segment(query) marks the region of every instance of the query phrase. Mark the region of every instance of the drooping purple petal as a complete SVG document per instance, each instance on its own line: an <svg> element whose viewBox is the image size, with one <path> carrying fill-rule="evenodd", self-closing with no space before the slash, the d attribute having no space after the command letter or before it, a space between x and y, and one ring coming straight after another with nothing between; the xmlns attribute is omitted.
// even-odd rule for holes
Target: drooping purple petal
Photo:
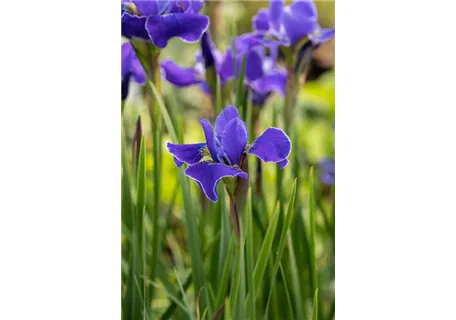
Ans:
<svg viewBox="0 0 456 320"><path fill-rule="evenodd" d="M284 159L286 160L279 161L278 164L281 169L283 169L287 166L289 162L288 159Z"/></svg>
<svg viewBox="0 0 456 320"><path fill-rule="evenodd" d="M207 69L214 66L215 64L215 60L213 52L213 50L215 47L208 31L207 31L202 35L201 42L201 48L202 48L201 52L205 67Z"/></svg>
<svg viewBox="0 0 456 320"><path fill-rule="evenodd" d="M124 12L121 17L121 35L129 39L134 38L139 38L145 40L149 40L149 35L146 29L145 24L146 26L147 17L140 17L135 15L131 15L129 12Z"/></svg>
<svg viewBox="0 0 456 320"><path fill-rule="evenodd" d="M273 91L277 92L283 96L285 95L287 78L287 72L277 71L264 76L251 84L252 88L259 94L265 94Z"/></svg>
<svg viewBox="0 0 456 320"><path fill-rule="evenodd" d="M164 75L167 80L174 85L180 87L184 87L188 86L202 83L203 79L204 79L204 75L200 73L194 68L183 68L176 64L170 59L166 59L161 63L161 67L164 72Z"/></svg>
<svg viewBox="0 0 456 320"><path fill-rule="evenodd" d="M267 129L255 140L247 151L247 153L252 154L256 156L265 162L280 162L288 158L291 150L291 142L288 136L280 129L271 127Z"/></svg>
<svg viewBox="0 0 456 320"><path fill-rule="evenodd" d="M141 1L132 1L136 7L137 10L141 17L142 16L148 16L161 14L160 8L168 3L172 1L159 1L149 0L143 1L145 0Z"/></svg>
<svg viewBox="0 0 456 320"><path fill-rule="evenodd" d="M241 156L247 144L248 137L248 133L247 128L245 124L239 117L235 117L235 118L228 122L225 127L221 136L221 143L232 165L239 165L240 163Z"/></svg>
<svg viewBox="0 0 456 320"><path fill-rule="evenodd" d="M287 35L292 45L293 45L306 36L312 33L318 25L316 11L314 11L315 7L314 2L307 1L298 1L284 8L283 15L283 25Z"/></svg>
<svg viewBox="0 0 456 320"><path fill-rule="evenodd" d="M201 118L200 119L200 123L203 129L208 149L213 160L217 161L218 158L217 153L217 148L218 150L215 140L215 138L212 126L208 120Z"/></svg>
<svg viewBox="0 0 456 320"><path fill-rule="evenodd" d="M256 52L256 51L252 50L248 52L246 60L246 66L245 75L248 81L254 81L262 77L264 73L263 72L263 64L261 56ZM239 72L241 70L242 62L242 58L241 56L238 62L239 67L238 67Z"/></svg>
<svg viewBox="0 0 456 320"><path fill-rule="evenodd" d="M168 151L174 156L175 162L178 167L181 167L183 163L192 164L199 162L203 158L204 154L204 150L206 147L206 143L192 144L175 144L168 142L167 145Z"/></svg>
<svg viewBox="0 0 456 320"><path fill-rule="evenodd" d="M274 29L279 30L280 28L281 18L283 10L284 2L284 0L272 0L270 1L269 12L269 19Z"/></svg>
<svg viewBox="0 0 456 320"><path fill-rule="evenodd" d="M137 83L141 85L144 85L146 82L146 75L144 70L139 60L135 55L132 62L131 69L133 80Z"/></svg>
<svg viewBox="0 0 456 320"><path fill-rule="evenodd" d="M226 126L230 121L236 118L237 118L241 119L237 109L234 105L229 105L223 109L220 113L215 122L215 126L216 136L221 137Z"/></svg>
<svg viewBox="0 0 456 320"><path fill-rule="evenodd" d="M227 177L234 177L238 176L245 179L249 176L244 172L238 168L228 166L223 164L206 161L203 161L190 166L185 170L185 174L189 177L197 181L200 187L204 193L211 201L216 202L218 199L218 195L216 189L218 183L222 178Z"/></svg>
<svg viewBox="0 0 456 320"><path fill-rule="evenodd" d="M269 17L268 10L264 8L261 8L255 16L254 16L252 21L253 25L253 29L256 31L262 32L266 32L269 28Z"/></svg>
<svg viewBox="0 0 456 320"><path fill-rule="evenodd" d="M125 77L130 70L131 64L131 55L133 50L132 46L130 42L127 42L121 45L121 75L122 79Z"/></svg>
<svg viewBox="0 0 456 320"><path fill-rule="evenodd" d="M160 16L149 16L146 23L146 28L152 41L157 47L162 48L166 47L168 40L174 37L179 37L186 42L194 42L198 41L206 30L209 24L209 20L207 16L197 14L177 13Z"/></svg>

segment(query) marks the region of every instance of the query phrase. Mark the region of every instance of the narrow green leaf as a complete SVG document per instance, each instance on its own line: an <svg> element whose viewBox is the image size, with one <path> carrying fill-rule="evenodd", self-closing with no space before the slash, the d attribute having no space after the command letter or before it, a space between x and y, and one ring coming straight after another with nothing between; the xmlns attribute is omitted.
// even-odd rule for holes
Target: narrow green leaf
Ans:
<svg viewBox="0 0 456 320"><path fill-rule="evenodd" d="M165 320L169 319L172 315L177 306L176 302L174 301L172 301L170 305L163 314L160 318L160 319ZM192 274L189 274L183 286L184 291L186 291L188 289L192 282ZM182 293L180 291L179 294L177 298L179 301L182 297Z"/></svg>
<svg viewBox="0 0 456 320"><path fill-rule="evenodd" d="M247 221L246 225L247 233L246 231L247 269L247 277L249 288L249 297L247 300L247 307L248 315L249 319L256 319L255 306L255 301L254 297L256 296L254 282L253 274L254 268L254 250L255 242L254 244L253 219L252 196L250 191L248 196L246 216Z"/></svg>
<svg viewBox="0 0 456 320"><path fill-rule="evenodd" d="M149 283L156 288L161 289L163 289L167 297L168 297L178 306L185 312L186 312L190 319L194 319L194 316L191 310L187 308L184 302L183 302L170 292L167 291L167 289L161 286L155 282L149 280ZM138 319L140 318L135 318Z"/></svg>
<svg viewBox="0 0 456 320"><path fill-rule="evenodd" d="M234 248L235 246L235 241L234 236L232 233L231 238L231 239L224 263L223 269L221 277L220 286L217 294L216 305L222 305L224 300L225 300L225 296L228 284L229 273L232 261L232 257Z"/></svg>
<svg viewBox="0 0 456 320"><path fill-rule="evenodd" d="M318 294L318 287L315 291L313 303L313 305L312 320L318 320L318 312L319 306L318 308L319 303Z"/></svg>
<svg viewBox="0 0 456 320"><path fill-rule="evenodd" d="M274 211L267 230L266 235L263 241L255 268L253 273L254 291L258 294L263 276L267 265L268 257L270 256L278 219L278 212ZM255 296L253 302L256 298Z"/></svg>
<svg viewBox="0 0 456 320"><path fill-rule="evenodd" d="M296 188L297 182L295 178L292 189L285 219L284 225L281 231L279 243L277 251L277 254L273 269L271 280L271 289L270 287L268 302L266 306L266 310L265 314L267 314L271 297L273 292L274 287L276 280L281 258L283 253L286 241L286 237L291 224L294 219L295 215L294 207L295 203L296 193Z"/></svg>
<svg viewBox="0 0 456 320"><path fill-rule="evenodd" d="M185 221L192 264L193 276L195 287L195 292L199 292L200 288L205 288L204 291L205 303L209 304L209 295L206 287L205 286L204 264L202 256L200 240L200 236L197 225L196 216L193 210L193 205L190 190L189 182L181 167L178 171L179 183L182 188L182 193L184 205L184 217ZM149 85L160 109L163 120L173 143L183 143L178 138L177 134L162 98L159 92L152 82L148 80L148 85ZM208 313L212 314L212 310L210 308Z"/></svg>
<svg viewBox="0 0 456 320"><path fill-rule="evenodd" d="M296 315L297 319L304 319L304 315L302 305L303 300L300 285L300 281L297 263L293 246L293 239L291 231L287 238L288 242L289 260L290 272L292 280L291 286L292 285L294 300L294 304L296 308Z"/></svg>
<svg viewBox="0 0 456 320"><path fill-rule="evenodd" d="M282 264L281 263L279 267L284 284L284 286L286 297L288 307L289 315L287 319L291 320L295 319L295 318L292 305L292 301L291 296L289 291L285 272L284 272ZM304 319L302 318L297 318L300 319Z"/></svg>
<svg viewBox="0 0 456 320"><path fill-rule="evenodd" d="M315 189L314 182L314 170L311 166L309 176L309 201L310 219L309 224L310 228L309 241L310 256L311 268L311 276L312 290L315 291L318 286L318 276L316 266L316 258L315 253L316 249L316 229L315 204L314 187Z"/></svg>
<svg viewBox="0 0 456 320"><path fill-rule="evenodd" d="M242 110L241 114L243 119L247 119L247 107L245 102L245 98L244 81L246 69L246 62L247 54L244 54L242 57L241 69L239 74L237 78L236 97L236 104L235 104L238 108L242 108Z"/></svg>

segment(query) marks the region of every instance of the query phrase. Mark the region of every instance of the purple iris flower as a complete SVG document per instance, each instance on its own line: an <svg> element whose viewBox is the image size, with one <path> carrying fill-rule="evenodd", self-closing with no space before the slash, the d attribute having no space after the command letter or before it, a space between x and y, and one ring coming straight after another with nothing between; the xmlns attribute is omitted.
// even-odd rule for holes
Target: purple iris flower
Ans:
<svg viewBox="0 0 456 320"><path fill-rule="evenodd" d="M288 163L288 159L291 149L291 142L289 138L281 129L270 127L263 132L253 143L247 146L248 134L246 125L240 117L236 107L231 104L223 109L215 122L215 135L212 126L208 120L199 119L207 142L195 144L179 144L167 143L168 151L174 156L174 160L177 166L181 167L183 163L190 164L184 173L196 181L204 193L211 201L215 202L219 199L216 188L219 181L225 177L240 177L245 179L249 176L240 169L242 154L253 154L265 162L275 162L283 169ZM209 156L212 160L201 161L205 156Z"/></svg>
<svg viewBox="0 0 456 320"><path fill-rule="evenodd" d="M293 46L306 36L316 46L335 36L335 28L326 29L322 29L317 22L317 11L313 0L296 0L288 6L284 6L284 0L270 0L270 4L269 9L261 8L253 19L253 26L255 33L261 35L264 44L274 47L277 46Z"/></svg>
<svg viewBox="0 0 456 320"><path fill-rule="evenodd" d="M333 185L335 182L335 162L333 159L325 158L327 159L320 160L318 164L319 174L320 179L323 184L328 185Z"/></svg>
<svg viewBox="0 0 456 320"><path fill-rule="evenodd" d="M139 60L136 55L135 51L131 43L127 42L121 45L121 77L122 81L121 88L121 99L125 100L128 94L130 80L131 78L140 85L144 85L146 82L146 75L144 70Z"/></svg>
<svg viewBox="0 0 456 320"><path fill-rule="evenodd" d="M170 59L164 60L161 64L162 70L167 81L178 87L184 87L199 84L205 93L209 93L210 89L205 76L206 70L211 67L215 67L215 69L220 78L221 85L234 78L240 72L242 63L243 56L246 55L246 71L245 75L248 82L254 81L261 78L264 74L263 69L263 64L260 47L251 48L248 43L240 38L237 40L236 53L236 71L234 64L234 56L231 47L223 54L215 47L208 33L202 36L202 50L196 53L196 63L194 67L185 68L178 65Z"/></svg>
<svg viewBox="0 0 456 320"><path fill-rule="evenodd" d="M257 106L262 107L265 103L267 99L273 92L278 92L281 96L285 96L286 88L287 77L287 73L286 69L277 63L275 57L265 57L263 54L263 67L264 75L257 80L250 83L250 87L252 91L251 97L253 106Z"/></svg>
<svg viewBox="0 0 456 320"><path fill-rule="evenodd" d="M203 0L180 1L174 0L146 0L144 1L122 1L122 11L121 22L122 36L130 39L137 38L150 41L159 48L165 48L170 38L174 37L178 37L183 41L192 43L198 41L209 26L209 17L199 14L203 4Z"/></svg>

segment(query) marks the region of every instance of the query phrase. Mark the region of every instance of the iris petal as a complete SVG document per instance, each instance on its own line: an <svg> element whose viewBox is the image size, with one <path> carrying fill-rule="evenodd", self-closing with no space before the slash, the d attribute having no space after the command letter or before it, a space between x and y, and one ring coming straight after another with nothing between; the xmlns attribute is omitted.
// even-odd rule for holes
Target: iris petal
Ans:
<svg viewBox="0 0 456 320"><path fill-rule="evenodd" d="M285 95L286 88L287 76L286 72L277 71L267 75L256 81L252 83L252 87L257 93L261 94L265 94L270 92L275 91L279 93L283 96Z"/></svg>
<svg viewBox="0 0 456 320"><path fill-rule="evenodd" d="M237 118L241 119L237 109L234 105L229 105L223 109L217 118L215 122L215 128L217 137L221 137L227 124L232 120L236 118Z"/></svg>
<svg viewBox="0 0 456 320"><path fill-rule="evenodd" d="M258 11L258 12L253 18L252 23L253 21L253 29L256 31L264 32L268 30L269 28L269 17L267 9L263 8Z"/></svg>
<svg viewBox="0 0 456 320"><path fill-rule="evenodd" d="M161 67L165 74L164 75L167 80L174 85L180 87L184 87L196 84L200 84L203 80L203 75L193 68L183 68L176 64L172 60L168 59L161 62Z"/></svg>
<svg viewBox="0 0 456 320"><path fill-rule="evenodd" d="M247 151L247 153L252 154L256 156L265 162L282 162L282 165L287 165L283 161L287 159L290 153L291 149L291 142L288 136L281 129L270 127L263 132L262 135L255 140Z"/></svg>
<svg viewBox="0 0 456 320"><path fill-rule="evenodd" d="M217 149L213 130L212 126L208 120L201 118L200 119L200 123L203 129L205 136L209 152L213 160L216 161L217 157Z"/></svg>
<svg viewBox="0 0 456 320"><path fill-rule="evenodd" d="M279 30L280 26L280 17L281 19L284 4L284 0L272 0L270 1L269 14L269 18L271 23L276 30Z"/></svg>
<svg viewBox="0 0 456 320"><path fill-rule="evenodd" d="M129 39L134 38L139 38L145 40L150 40L149 35L145 27L146 22L148 17L141 17L124 12L121 17L121 35Z"/></svg>
<svg viewBox="0 0 456 320"><path fill-rule="evenodd" d="M227 123L225 127L221 136L221 143L225 152L227 155L232 165L239 165L240 163L241 156L247 144L248 136L247 126L238 116Z"/></svg>
<svg viewBox="0 0 456 320"><path fill-rule="evenodd" d="M317 21L317 15L313 11L314 4L308 1L303 1L301 2L296 2L289 6L285 7L283 14L283 25L287 35L292 45L293 45L306 36L310 35L318 26Z"/></svg>
<svg viewBox="0 0 456 320"><path fill-rule="evenodd" d="M204 156L204 149L207 145L205 143L191 144L175 144L168 142L167 145L168 151L174 156L175 162L178 167L181 167L183 163L192 164L199 162Z"/></svg>

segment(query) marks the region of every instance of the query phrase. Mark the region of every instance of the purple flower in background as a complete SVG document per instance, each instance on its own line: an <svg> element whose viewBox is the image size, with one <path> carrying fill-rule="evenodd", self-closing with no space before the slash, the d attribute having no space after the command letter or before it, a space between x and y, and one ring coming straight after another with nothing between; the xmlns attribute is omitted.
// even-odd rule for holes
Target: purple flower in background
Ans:
<svg viewBox="0 0 456 320"><path fill-rule="evenodd" d="M279 46L293 46L302 39L306 37L316 46L335 36L335 28L323 29L318 25L317 18L317 11L315 5L312 0L296 0L288 6L284 6L284 0L271 0L269 9L263 8L259 10L257 14L253 19L253 26L255 33L261 36L264 44L274 47Z"/></svg>
<svg viewBox="0 0 456 320"><path fill-rule="evenodd" d="M249 176L239 168L243 153L253 154L265 162L275 162L283 169L288 163L288 159L291 149L291 142L289 138L281 129L270 127L263 132L252 144L247 145L248 135L246 124L241 119L235 106L230 105L223 109L215 122L215 135L211 123L204 119L199 119L207 142L195 144L179 144L167 143L168 151L174 156L174 160L177 166L181 167L183 163L190 164L184 173L196 181L206 196L215 203L218 199L216 189L218 182L225 177L240 177L245 179ZM212 160L201 161L205 156L209 156Z"/></svg>
<svg viewBox="0 0 456 320"><path fill-rule="evenodd" d="M325 158L327 159L320 160L318 164L319 176L322 183L326 185L333 185L335 182L335 162L333 159Z"/></svg>
<svg viewBox="0 0 456 320"><path fill-rule="evenodd" d="M121 22L122 36L130 39L137 38L150 41L159 48L165 48L170 38L177 37L186 42L195 42L199 40L208 27L209 23L209 17L199 14L203 4L203 0L182 1L172 0L147 0L143 1L122 1L122 9Z"/></svg>
<svg viewBox="0 0 456 320"><path fill-rule="evenodd" d="M256 106L262 107L265 103L267 99L273 92L278 92L281 96L285 96L286 88L287 76L287 72L285 68L279 65L274 57L267 57L263 55L263 67L264 75L257 80L250 83L251 91L252 104Z"/></svg>
<svg viewBox="0 0 456 320"><path fill-rule="evenodd" d="M239 45L236 48L236 70L235 70L233 53L231 48L228 48L224 56L220 51L216 49L208 33L202 37L202 50L196 53L196 63L194 67L187 68L181 67L170 59L164 60L161 65L164 76L172 85L179 87L184 87L199 84L205 93L210 93L210 88L206 80L205 75L207 68L214 67L220 79L221 85L234 78L240 72L243 56L246 55L246 81L255 81L263 76L262 58L258 48L251 49L248 45L242 41L238 41Z"/></svg>
<svg viewBox="0 0 456 320"><path fill-rule="evenodd" d="M122 81L121 88L121 99L125 100L128 94L130 80L131 78L140 85L144 85L146 82L146 75L144 70L138 58L137 57L132 45L128 42L121 45L121 77Z"/></svg>

